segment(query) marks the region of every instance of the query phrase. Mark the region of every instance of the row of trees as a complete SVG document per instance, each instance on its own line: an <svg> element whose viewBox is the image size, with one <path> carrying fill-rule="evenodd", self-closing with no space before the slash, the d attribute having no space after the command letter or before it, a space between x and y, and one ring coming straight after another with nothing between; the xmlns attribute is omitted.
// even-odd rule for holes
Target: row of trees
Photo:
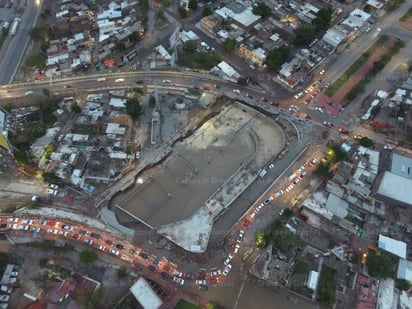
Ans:
<svg viewBox="0 0 412 309"><path fill-rule="evenodd" d="M297 46L305 46L311 43L315 39L321 35L328 30L333 20L332 13L333 15L333 9L329 7L318 10L320 11L317 14L315 19L313 19L311 23L304 23L298 27L295 31L295 39L294 44Z"/></svg>

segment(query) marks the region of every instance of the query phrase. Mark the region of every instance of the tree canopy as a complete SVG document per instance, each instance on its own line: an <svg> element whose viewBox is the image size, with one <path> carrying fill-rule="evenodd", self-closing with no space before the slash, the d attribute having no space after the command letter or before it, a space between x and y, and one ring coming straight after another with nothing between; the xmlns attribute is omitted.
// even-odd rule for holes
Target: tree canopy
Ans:
<svg viewBox="0 0 412 309"><path fill-rule="evenodd" d="M265 18L265 17L269 17L271 13L271 9L270 8L267 4L263 2L259 2L256 6L254 6L252 11L253 13L254 14L262 17Z"/></svg>
<svg viewBox="0 0 412 309"><path fill-rule="evenodd" d="M366 137L362 137L359 141L359 143L360 145L368 148L373 146L374 144L374 143L370 138Z"/></svg>
<svg viewBox="0 0 412 309"><path fill-rule="evenodd" d="M233 52L235 50L236 46L236 41L234 39L228 38L224 41L223 45L228 51Z"/></svg>
<svg viewBox="0 0 412 309"><path fill-rule="evenodd" d="M367 256L366 263L370 275L377 278L381 278L385 279L394 277L394 265L390 259L386 256L382 255L380 251L376 251L378 252L369 252Z"/></svg>
<svg viewBox="0 0 412 309"><path fill-rule="evenodd" d="M279 68L285 61L289 55L290 51L289 48L285 47L286 46L281 46L281 47L271 50L268 55L266 59L266 63L269 68L275 70Z"/></svg>
<svg viewBox="0 0 412 309"><path fill-rule="evenodd" d="M133 119L131 120L135 120L141 116L142 110L140 103L137 99L138 98L129 98L125 103L126 113Z"/></svg>
<svg viewBox="0 0 412 309"><path fill-rule="evenodd" d="M203 17L210 16L213 12L213 11L209 6L205 6L202 11L202 15Z"/></svg>
<svg viewBox="0 0 412 309"><path fill-rule="evenodd" d="M196 0L189 0L188 7L188 8L192 10L196 10L198 7L198 1Z"/></svg>
<svg viewBox="0 0 412 309"><path fill-rule="evenodd" d="M333 10L329 7L319 10L315 17L309 25L309 23L305 23L299 26L295 31L295 36L294 44L298 46L307 45L311 43L315 38L320 36L328 29L332 22L333 18L332 19Z"/></svg>
<svg viewBox="0 0 412 309"><path fill-rule="evenodd" d="M321 31L327 31L332 22L333 18L332 19L333 9L329 7L325 8L323 8L319 10L317 14L315 19L312 20L311 24L315 27L316 31L320 32Z"/></svg>
<svg viewBox="0 0 412 309"><path fill-rule="evenodd" d="M95 262L98 258L97 252L93 251L86 249L85 249L81 251L79 255L80 261L83 263L89 264Z"/></svg>
<svg viewBox="0 0 412 309"><path fill-rule="evenodd" d="M295 236L287 227L283 226L280 227L280 228L273 231L272 237L273 245L277 248L284 252L288 251L294 246L295 242Z"/></svg>

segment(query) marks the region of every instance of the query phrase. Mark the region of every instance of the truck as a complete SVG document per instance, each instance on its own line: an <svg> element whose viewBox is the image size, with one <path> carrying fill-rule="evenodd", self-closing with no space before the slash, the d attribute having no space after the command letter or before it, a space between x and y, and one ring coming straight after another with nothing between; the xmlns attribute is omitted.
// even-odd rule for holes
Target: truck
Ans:
<svg viewBox="0 0 412 309"><path fill-rule="evenodd" d="M11 36L14 36L16 34L18 27L20 23L20 18L15 18L12 23L10 27L10 31L9 32Z"/></svg>
<svg viewBox="0 0 412 309"><path fill-rule="evenodd" d="M262 171L261 169L258 175L258 176L262 178L267 174L267 170L266 169L262 169Z"/></svg>

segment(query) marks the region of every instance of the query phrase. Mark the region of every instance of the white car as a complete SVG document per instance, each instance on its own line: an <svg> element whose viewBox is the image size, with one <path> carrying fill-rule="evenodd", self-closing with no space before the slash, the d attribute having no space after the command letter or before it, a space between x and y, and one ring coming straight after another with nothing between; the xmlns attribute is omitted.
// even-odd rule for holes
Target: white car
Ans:
<svg viewBox="0 0 412 309"><path fill-rule="evenodd" d="M250 216L252 218L254 218L255 217L257 213L256 210L252 212Z"/></svg>
<svg viewBox="0 0 412 309"><path fill-rule="evenodd" d="M280 216L282 216L284 212L284 209L281 209L278 214Z"/></svg>
<svg viewBox="0 0 412 309"><path fill-rule="evenodd" d="M60 187L58 185L54 184L50 184L50 186L49 184L50 188L54 189L58 189Z"/></svg>
<svg viewBox="0 0 412 309"><path fill-rule="evenodd" d="M47 188L46 192L48 195L52 195L56 196L58 192L58 190L48 189Z"/></svg>
<svg viewBox="0 0 412 309"><path fill-rule="evenodd" d="M305 94L302 92L298 93L294 96L295 99L299 99Z"/></svg>
<svg viewBox="0 0 412 309"><path fill-rule="evenodd" d="M41 231L40 227L33 227L30 229L34 232L35 232L39 233Z"/></svg>
<svg viewBox="0 0 412 309"><path fill-rule="evenodd" d="M240 230L238 236L237 242L241 242L244 236L245 232L242 230Z"/></svg>
<svg viewBox="0 0 412 309"><path fill-rule="evenodd" d="M276 192L275 196L278 197L279 197L285 193L283 192L285 191L281 190L277 192Z"/></svg>
<svg viewBox="0 0 412 309"><path fill-rule="evenodd" d="M6 222L12 222L17 223L19 219L17 218L10 218L6 220L8 221Z"/></svg>
<svg viewBox="0 0 412 309"><path fill-rule="evenodd" d="M116 250L112 249L111 248L110 253L116 256L118 256L120 252Z"/></svg>
<svg viewBox="0 0 412 309"><path fill-rule="evenodd" d="M227 276L232 268L232 265L230 264L228 265L227 266L224 270L223 273L223 275Z"/></svg>
<svg viewBox="0 0 412 309"><path fill-rule="evenodd" d="M270 169L274 168L274 164L269 164L268 167L268 169Z"/></svg>
<svg viewBox="0 0 412 309"><path fill-rule="evenodd" d="M68 233L67 231L59 231L59 235L66 237L67 237Z"/></svg>
<svg viewBox="0 0 412 309"><path fill-rule="evenodd" d="M298 174L302 173L304 171L305 167L303 166L301 166L297 171Z"/></svg>
<svg viewBox="0 0 412 309"><path fill-rule="evenodd" d="M216 271L213 271L209 274L213 277L221 275L221 271L219 270L214 270Z"/></svg>
<svg viewBox="0 0 412 309"><path fill-rule="evenodd" d="M198 285L206 285L206 280L197 280L194 282Z"/></svg>
<svg viewBox="0 0 412 309"><path fill-rule="evenodd" d="M115 80L116 83L123 82L126 80L124 78L120 78Z"/></svg>
<svg viewBox="0 0 412 309"><path fill-rule="evenodd" d="M264 203L260 203L257 207L256 209L259 211L265 206Z"/></svg>
<svg viewBox="0 0 412 309"><path fill-rule="evenodd" d="M34 92L32 91L27 91L25 94L26 96L34 94Z"/></svg>
<svg viewBox="0 0 412 309"><path fill-rule="evenodd" d="M102 251L104 251L106 247L102 245L100 245L98 249Z"/></svg>
<svg viewBox="0 0 412 309"><path fill-rule="evenodd" d="M18 229L21 230L27 231L31 228L28 226L19 226Z"/></svg>
<svg viewBox="0 0 412 309"><path fill-rule="evenodd" d="M18 276L18 272L17 271L13 271L12 273L11 271L11 276L13 277L17 277Z"/></svg>
<svg viewBox="0 0 412 309"><path fill-rule="evenodd" d="M62 225L63 229L70 230L74 230L74 227L69 225Z"/></svg>
<svg viewBox="0 0 412 309"><path fill-rule="evenodd" d="M98 78L97 80L98 82L102 81L106 81L106 78L102 77L103 78Z"/></svg>
<svg viewBox="0 0 412 309"><path fill-rule="evenodd" d="M47 233L58 234L58 230L51 229L47 229Z"/></svg>
<svg viewBox="0 0 412 309"><path fill-rule="evenodd" d="M224 265L229 265L233 257L230 255L224 260Z"/></svg>
<svg viewBox="0 0 412 309"><path fill-rule="evenodd" d="M233 253L235 253L235 254L239 252L240 248L240 245L236 244L238 245L235 245L235 247Z"/></svg>
<svg viewBox="0 0 412 309"><path fill-rule="evenodd" d="M177 284L178 285L183 286L184 284L184 279L176 277L174 277L173 280L173 282Z"/></svg>
<svg viewBox="0 0 412 309"><path fill-rule="evenodd" d="M324 111L323 108L319 107L315 107L315 110L321 113L325 112Z"/></svg>
<svg viewBox="0 0 412 309"><path fill-rule="evenodd" d="M166 83L171 83L171 80L164 80L161 82Z"/></svg>
<svg viewBox="0 0 412 309"><path fill-rule="evenodd" d="M320 71L319 74L322 75L326 72L325 71L324 69Z"/></svg>
<svg viewBox="0 0 412 309"><path fill-rule="evenodd" d="M234 91L232 92L239 95L240 94L240 90L236 89L231 90Z"/></svg>
<svg viewBox="0 0 412 309"><path fill-rule="evenodd" d="M1 285L0 287L0 291L6 293L10 294L12 292L12 288L5 285Z"/></svg>
<svg viewBox="0 0 412 309"><path fill-rule="evenodd" d="M291 183L286 189L286 192L290 192L294 187Z"/></svg>
<svg viewBox="0 0 412 309"><path fill-rule="evenodd" d="M22 220L21 223L24 224L28 224L29 225L33 223L33 220Z"/></svg>

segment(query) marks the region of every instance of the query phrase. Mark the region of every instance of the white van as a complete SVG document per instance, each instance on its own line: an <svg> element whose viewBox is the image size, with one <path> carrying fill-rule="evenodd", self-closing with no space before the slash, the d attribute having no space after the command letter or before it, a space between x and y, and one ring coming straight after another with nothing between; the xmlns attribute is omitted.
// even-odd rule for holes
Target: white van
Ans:
<svg viewBox="0 0 412 309"><path fill-rule="evenodd" d="M298 99L302 97L304 93L302 92L300 92L293 97L296 99Z"/></svg>

